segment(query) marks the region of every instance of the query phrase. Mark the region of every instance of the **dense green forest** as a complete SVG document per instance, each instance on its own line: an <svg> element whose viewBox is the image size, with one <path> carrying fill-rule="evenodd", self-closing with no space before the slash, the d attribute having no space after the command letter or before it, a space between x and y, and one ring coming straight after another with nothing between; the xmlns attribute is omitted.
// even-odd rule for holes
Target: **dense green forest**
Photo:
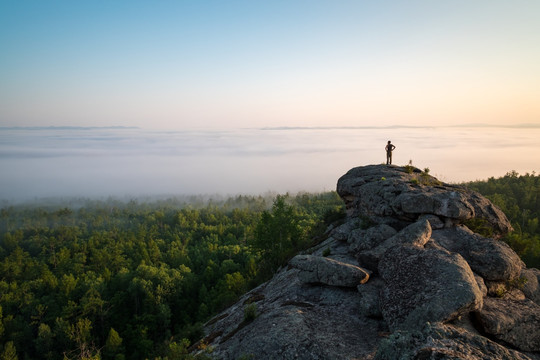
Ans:
<svg viewBox="0 0 540 360"><path fill-rule="evenodd" d="M540 176L530 172L520 176L515 170L507 173L504 177L496 178L492 177L487 180L471 182L464 184L468 187L481 193L502 209L509 219L514 229L512 233L503 238L522 258L528 267L540 268L540 228L539 224L540 212Z"/></svg>
<svg viewBox="0 0 540 360"><path fill-rule="evenodd" d="M293 254L310 246L326 227L325 222L343 214L343 204L335 192L318 194L279 195L275 198L248 196L241 196L215 201L194 198L187 204L172 199L152 202L88 201L68 207L44 205L22 206L4 206L0 211L0 359L174 359L191 358L185 353L189 345L201 337L201 324L211 316L232 303L243 293L265 280Z"/></svg>

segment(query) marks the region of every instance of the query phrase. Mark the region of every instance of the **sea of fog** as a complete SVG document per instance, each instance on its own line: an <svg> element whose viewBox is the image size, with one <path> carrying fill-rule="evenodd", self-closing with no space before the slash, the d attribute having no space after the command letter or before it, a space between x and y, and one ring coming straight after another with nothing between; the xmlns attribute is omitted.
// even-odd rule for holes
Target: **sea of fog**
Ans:
<svg viewBox="0 0 540 360"><path fill-rule="evenodd" d="M46 197L131 197L163 195L210 194L232 195L334 190L338 178L353 167L370 164L382 164L385 160L384 147L389 139L395 145L394 164L401 165L412 164L422 169L429 168L431 174L446 182L458 182L503 176L512 169L522 174L540 170L540 127L468 127L369 127L347 128L279 128L196 131L159 131L134 128L0 128L0 199L12 201L30 200Z"/></svg>

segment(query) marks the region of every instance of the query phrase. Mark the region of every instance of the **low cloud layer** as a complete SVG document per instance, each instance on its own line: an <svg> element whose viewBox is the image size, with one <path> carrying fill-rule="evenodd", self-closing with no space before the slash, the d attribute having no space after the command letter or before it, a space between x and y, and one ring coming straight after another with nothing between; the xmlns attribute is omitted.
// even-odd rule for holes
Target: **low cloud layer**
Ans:
<svg viewBox="0 0 540 360"><path fill-rule="evenodd" d="M413 164L421 168L427 167L444 181L464 181L504 175L509 170L521 172L534 171L534 159L530 156L540 154L540 146L537 141L540 129L534 127L524 128L454 127L450 128L410 127L359 127L355 128L286 128L242 129L226 131L150 131L134 128L0 128L0 199L16 200L55 196L135 196L165 194L203 194L216 193L227 194L296 191L316 191L333 190L338 177L354 166L381 163L385 160L384 146L389 139L397 146L393 162L401 166L412 160Z"/></svg>

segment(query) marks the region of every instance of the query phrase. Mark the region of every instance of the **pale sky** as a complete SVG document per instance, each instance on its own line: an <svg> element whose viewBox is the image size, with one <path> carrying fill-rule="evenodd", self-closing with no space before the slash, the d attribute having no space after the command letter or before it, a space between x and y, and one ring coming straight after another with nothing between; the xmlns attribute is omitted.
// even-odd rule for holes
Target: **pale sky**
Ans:
<svg viewBox="0 0 540 360"><path fill-rule="evenodd" d="M478 123L497 125L540 124L540 0L370 1L317 0L227 1L180 0L172 1L110 1L0 0L0 126L134 126L153 129L168 129L297 126L435 125Z"/></svg>

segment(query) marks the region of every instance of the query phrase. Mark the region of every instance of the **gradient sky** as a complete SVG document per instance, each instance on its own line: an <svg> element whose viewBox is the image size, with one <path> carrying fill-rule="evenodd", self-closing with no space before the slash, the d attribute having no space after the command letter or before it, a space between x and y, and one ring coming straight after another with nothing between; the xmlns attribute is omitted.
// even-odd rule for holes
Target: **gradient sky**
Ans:
<svg viewBox="0 0 540 360"><path fill-rule="evenodd" d="M540 124L540 0L414 1L294 1L290 0L254 1L110 1L0 0L0 126L136 126L145 128L166 129L295 126L423 125L479 123L492 124Z"/></svg>

